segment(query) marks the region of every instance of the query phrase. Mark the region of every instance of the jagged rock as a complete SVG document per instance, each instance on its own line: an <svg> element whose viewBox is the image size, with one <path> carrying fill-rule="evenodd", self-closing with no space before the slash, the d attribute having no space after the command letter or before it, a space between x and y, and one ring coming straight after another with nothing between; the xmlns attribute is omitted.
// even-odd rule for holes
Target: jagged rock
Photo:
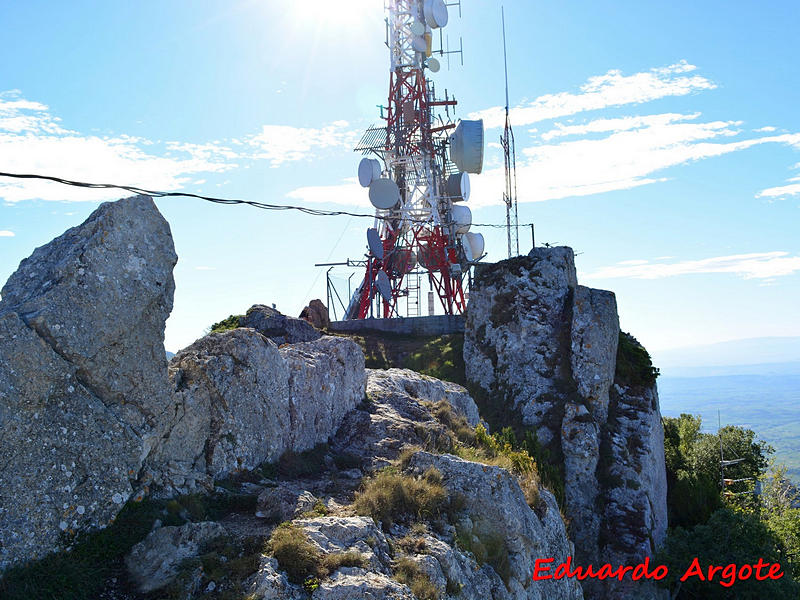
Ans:
<svg viewBox="0 0 800 600"><path fill-rule="evenodd" d="M302 588L290 584L285 573L278 571L278 564L276 559L269 557L262 557L259 570L249 581L249 593L248 598L252 600L305 600L308 596Z"/></svg>
<svg viewBox="0 0 800 600"><path fill-rule="evenodd" d="M620 332L614 293L577 285L572 252L570 248L537 248L528 255L477 269L466 322L464 353L468 376L494 397L505 399L505 410L536 430L537 436L562 468L565 482L565 507L576 546L576 562L582 564L607 562L613 554L621 564L635 564L653 553L664 538L666 527L666 481L663 452L663 436L655 386L616 393L614 388ZM617 581L584 581L587 597L638 597L649 592L641 584L635 589ZM603 514L597 506L607 507Z"/></svg>
<svg viewBox="0 0 800 600"><path fill-rule="evenodd" d="M384 574L371 572L355 567L346 567L340 569L329 579L322 582L312 595L312 600L352 600L358 598L363 598L371 600L417 600L407 585L401 584Z"/></svg>
<svg viewBox="0 0 800 600"><path fill-rule="evenodd" d="M274 342L252 329L238 328L226 332L209 334L177 354L169 364L176 402L174 416L148 463L149 475L162 494L194 492L198 487L208 488L213 480L275 460L288 450L303 451L325 441L334 433L344 417L363 398L365 381L363 352L350 339L326 337L312 342L294 344L278 349Z"/></svg>
<svg viewBox="0 0 800 600"><path fill-rule="evenodd" d="M477 410L474 402L462 387L402 369L376 370L368 369L366 392L368 402L358 410L353 411L346 416L331 443L335 451L354 455L360 458L368 470L373 470L387 465L390 460L394 460L405 446L425 446L448 450L451 442L447 429L432 414L429 408L431 402L448 401L460 413L475 423Z"/></svg>
<svg viewBox="0 0 800 600"><path fill-rule="evenodd" d="M317 329L326 329L330 323L329 312L320 299L315 299L310 302L308 306L304 308L300 315L300 318L305 320L312 324Z"/></svg>
<svg viewBox="0 0 800 600"><path fill-rule="evenodd" d="M345 415L363 399L366 383L365 360L361 348L349 338L325 336L315 341L281 347L279 351L288 369L290 432L290 447L296 451L308 450L319 443L324 442L336 431Z"/></svg>
<svg viewBox="0 0 800 600"><path fill-rule="evenodd" d="M486 540L491 538L505 545L508 557L508 598L538 600L583 599L581 588L575 580L568 579L531 582L535 558L555 558L556 564L572 554L572 545L568 540L565 527L554 496L545 489L540 489L541 508L538 514L528 506L524 495L515 478L507 471L501 468L463 460L451 455L438 455L418 451L410 460L409 471L420 475L433 466L442 473L442 482L449 492L463 496L469 531L460 525L460 534Z"/></svg>
<svg viewBox="0 0 800 600"><path fill-rule="evenodd" d="M61 534L107 525L132 493L131 479L135 479L169 411L170 399L163 342L164 324L172 306L174 285L171 269L177 261L168 225L149 197L138 196L99 206L83 224L71 229L25 258L3 288L0 306L0 454L5 458L0 468L0 531L4 532L0 555L0 567L41 556L57 548Z"/></svg>
<svg viewBox="0 0 800 600"><path fill-rule="evenodd" d="M310 541L324 553L339 553L353 551L361 553L369 564L370 571L391 574L388 566L391 562L390 549L384 534L371 518L361 516L347 517L327 516L308 519L302 519L295 521L295 525L301 527L309 537Z"/></svg>
<svg viewBox="0 0 800 600"><path fill-rule="evenodd" d="M431 535L427 534L423 537L425 545L424 550L426 556L437 561L444 579L444 589L440 588L440 592L446 591L449 585L457 586L460 590L458 598L464 600L483 600L495 598L499 600L506 597L507 590L500 576L487 563L480 567L471 556Z"/></svg>
<svg viewBox="0 0 800 600"><path fill-rule="evenodd" d="M141 593L147 593L165 586L175 578L182 561L197 556L201 548L206 543L227 533L224 527L215 522L200 522L198 523L188 523L179 527L171 526L155 529L141 542L134 546L125 559L126 568L131 579Z"/></svg>
<svg viewBox="0 0 800 600"><path fill-rule="evenodd" d="M314 328L312 324L303 319L297 319L284 315L275 309L262 304L257 304L252 306L240 320L240 327L252 328L279 345L318 340L322 334Z"/></svg>
<svg viewBox="0 0 800 600"><path fill-rule="evenodd" d="M301 490L294 486L282 482L275 486L264 489L258 496L256 516L276 522L283 522L298 516L307 511L311 510L319 500L309 492L305 490Z"/></svg>

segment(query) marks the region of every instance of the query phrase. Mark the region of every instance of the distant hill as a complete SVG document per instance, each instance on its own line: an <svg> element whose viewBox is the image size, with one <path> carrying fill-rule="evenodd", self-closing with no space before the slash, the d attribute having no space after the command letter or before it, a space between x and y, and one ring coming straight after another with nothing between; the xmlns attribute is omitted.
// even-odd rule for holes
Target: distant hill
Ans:
<svg viewBox="0 0 800 600"><path fill-rule="evenodd" d="M699 346L670 349L652 352L654 364L667 376L693 376L751 374L800 374L800 335L792 337L775 337L749 338Z"/></svg>

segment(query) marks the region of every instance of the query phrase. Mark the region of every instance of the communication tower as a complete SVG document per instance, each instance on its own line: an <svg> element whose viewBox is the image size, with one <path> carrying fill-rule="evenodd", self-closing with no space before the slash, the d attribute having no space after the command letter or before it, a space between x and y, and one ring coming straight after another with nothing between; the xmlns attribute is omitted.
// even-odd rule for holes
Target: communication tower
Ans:
<svg viewBox="0 0 800 600"><path fill-rule="evenodd" d="M440 71L440 62L434 55L441 57L460 52L443 48L442 28L448 24L448 6L460 6L460 2L447 5L443 0L386 0L386 43L391 58L388 103L380 110L385 124L368 128L355 150L365 155L358 167L358 180L368 191L369 199L375 210L375 224L366 233L368 248L363 279L352 295L345 314L346 319L399 316L398 299L406 297L408 312L419 311L420 278L426 276L445 314L462 314L466 306L465 290L471 265L484 256L484 239L480 233L469 232L473 217L466 203L470 195L469 174L480 174L483 165L484 132L482 120L455 120L456 100L446 92L443 97L438 96L429 75ZM432 49L435 30L440 41L438 49Z"/></svg>

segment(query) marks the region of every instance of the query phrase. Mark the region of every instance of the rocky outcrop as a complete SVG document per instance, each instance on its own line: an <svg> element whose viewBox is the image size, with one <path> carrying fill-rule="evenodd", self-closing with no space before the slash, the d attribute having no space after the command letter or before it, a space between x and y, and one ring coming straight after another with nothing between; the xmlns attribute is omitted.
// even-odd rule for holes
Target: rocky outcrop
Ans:
<svg viewBox="0 0 800 600"><path fill-rule="evenodd" d="M379 370L367 369L366 403L346 416L331 443L334 450L356 457L367 470L371 471L389 464L407 446L434 447L447 451L452 443L448 429L433 415L434 403L445 402L467 421L474 425L478 422L476 405L465 389L458 385L438 380L409 370L399 369Z"/></svg>
<svg viewBox="0 0 800 600"><path fill-rule="evenodd" d="M509 472L501 468L463 460L450 455L437 455L419 451L411 459L409 467L413 473L421 474L431 467L435 468L442 474L442 482L451 494L457 494L464 498L464 513L456 524L457 533L468 538L503 545L508 562L507 570L506 593L495 597L535 600L554 600L583 598L580 586L574 579L531 581L536 558L555 558L554 565L562 562L573 553L555 497L545 489L540 490L540 508L537 513L529 507L517 481Z"/></svg>
<svg viewBox="0 0 800 600"><path fill-rule="evenodd" d="M239 319L239 326L254 329L279 345L318 340L322 334L308 321L304 319L295 319L282 314L277 310L266 305L256 304L251 307L244 316Z"/></svg>
<svg viewBox="0 0 800 600"><path fill-rule="evenodd" d="M226 530L220 524L213 522L188 523L179 527L173 526L161 527L154 530L141 542L134 546L125 559L128 574L140 593L149 593L170 583L178 574L178 569L184 560L197 556L203 545L218 537L226 535Z"/></svg>
<svg viewBox="0 0 800 600"><path fill-rule="evenodd" d="M577 560L581 564L612 562L631 565L654 553L666 534L666 485L661 422L655 383L627 383L618 366L619 324L614 293L578 286L571 248L535 248L530 255L483 267L476 272L467 315L464 354L468 377L506 410L508 419L518 418L536 431L537 437L556 460L564 475L567 517L571 520ZM630 582L607 582L584 582L588 597L645 597L652 592Z"/></svg>
<svg viewBox="0 0 800 600"><path fill-rule="evenodd" d="M307 321L317 329L327 329L330 324L330 320L328 311L325 305L318 299L314 299L302 310L299 318Z"/></svg>
<svg viewBox="0 0 800 600"><path fill-rule="evenodd" d="M303 451L327 440L336 430L344 417L364 397L365 377L363 352L349 339L326 337L313 341L278 348L275 343L253 329L238 328L226 332L209 334L177 354L170 363L169 371L174 387L175 411L167 429L148 462L147 483L159 487L159 494L188 493L211 487L213 480L275 460L288 450Z"/></svg>
<svg viewBox="0 0 800 600"><path fill-rule="evenodd" d="M101 205L81 224L41 247L22 263L3 288L0 306L0 484L0 529L3 533L0 567L44 555L58 547L61 536L78 530L105 526L132 494L132 484L160 432L171 403L163 339L165 321L171 310L174 288L172 269L177 260L168 225L149 197L139 196Z"/></svg>

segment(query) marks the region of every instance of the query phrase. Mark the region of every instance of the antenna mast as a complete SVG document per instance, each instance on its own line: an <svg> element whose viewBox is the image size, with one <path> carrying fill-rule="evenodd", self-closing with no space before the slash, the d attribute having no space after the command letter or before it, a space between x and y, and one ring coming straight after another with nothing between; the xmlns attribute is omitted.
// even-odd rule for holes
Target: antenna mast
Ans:
<svg viewBox="0 0 800 600"><path fill-rule="evenodd" d="M508 258L519 255L517 194L514 134L510 123L509 110L508 78L504 10L501 5L504 60L505 88L505 127L504 132L500 140L504 153L505 179L505 190L503 194L503 199L506 205L506 217L508 252ZM514 247L516 254L512 255L512 246Z"/></svg>

